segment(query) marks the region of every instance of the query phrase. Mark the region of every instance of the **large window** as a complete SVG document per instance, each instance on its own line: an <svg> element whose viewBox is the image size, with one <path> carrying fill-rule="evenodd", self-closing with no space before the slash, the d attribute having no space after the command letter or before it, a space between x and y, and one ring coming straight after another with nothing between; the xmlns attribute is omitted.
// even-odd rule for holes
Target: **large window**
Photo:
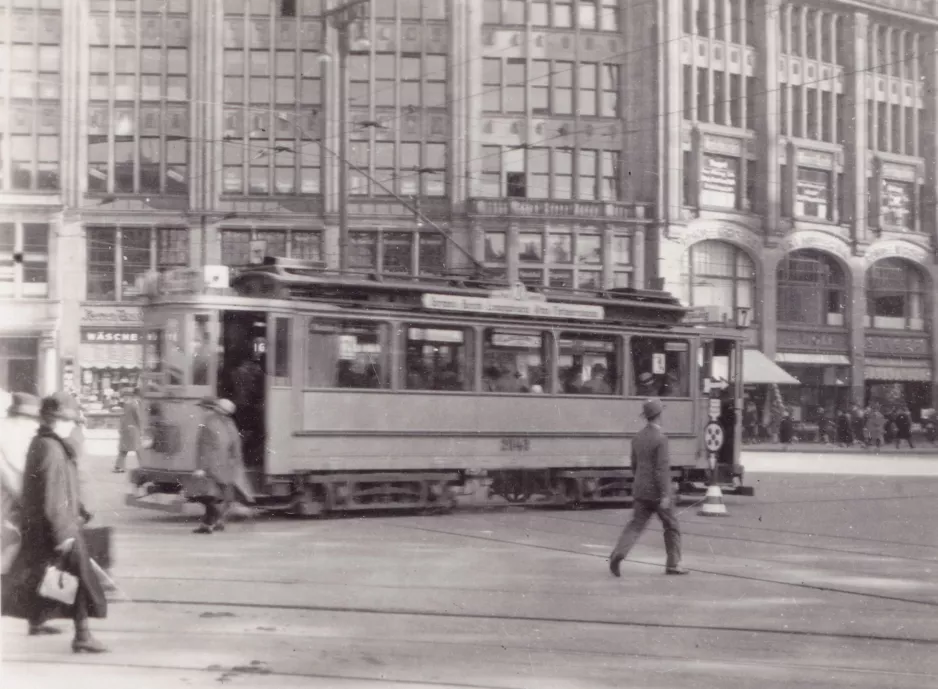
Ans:
<svg viewBox="0 0 938 689"><path fill-rule="evenodd" d="M531 147L525 150L512 147L482 146L482 196L538 199L619 200L619 151L582 149L575 152L566 148Z"/></svg>
<svg viewBox="0 0 938 689"><path fill-rule="evenodd" d="M633 385L631 392L634 396L645 397L688 397L690 393L690 347L688 341L646 337L632 337L631 342L631 354Z"/></svg>
<svg viewBox="0 0 938 689"><path fill-rule="evenodd" d="M791 253L783 260L778 269L778 322L811 325L845 326L846 294L846 277L837 262L827 254L811 250L802 250Z"/></svg>
<svg viewBox="0 0 938 689"><path fill-rule="evenodd" d="M405 327L404 369L401 373L403 389L411 390L456 391L472 390L473 386L472 362L474 358L472 346L472 331L468 329L447 327L439 327L414 324Z"/></svg>
<svg viewBox="0 0 938 689"><path fill-rule="evenodd" d="M736 309L740 307L752 308L755 302L755 273L753 261L744 251L726 242L708 240L692 245L689 250L682 277L682 290L685 301L691 306L702 306L715 307L721 320L725 322L735 322Z"/></svg>
<svg viewBox="0 0 938 689"><path fill-rule="evenodd" d="M223 229L221 233L221 248L222 264L230 266L244 266L250 263L252 241L264 240L263 250L265 256L294 258L315 262L323 262L322 231L264 229Z"/></svg>
<svg viewBox="0 0 938 689"><path fill-rule="evenodd" d="M49 248L50 226L44 223L22 223L0 222L0 297L40 298L48 296Z"/></svg>
<svg viewBox="0 0 938 689"><path fill-rule="evenodd" d="M95 3L89 22L88 181L88 190L93 193L140 194L188 194L189 103L189 3L179 1L162 3L116 1ZM114 16L107 11L109 3L114 5Z"/></svg>
<svg viewBox="0 0 938 689"><path fill-rule="evenodd" d="M320 147L311 141L322 135L319 111L322 100L321 26L318 15L321 3L296 2L293 11L276 16L278 3L228 2L225 6L223 68L224 73L223 192L230 195L268 195L319 194L321 190L320 171Z"/></svg>
<svg viewBox="0 0 938 689"><path fill-rule="evenodd" d="M603 236L597 232L576 231L571 228L555 226L536 231L526 231L519 233L518 256L520 264L519 279L528 284L558 288L600 290L603 286ZM616 260L631 260L628 252L623 253L621 244L617 243ZM617 266L617 270L624 270L624 266Z"/></svg>
<svg viewBox="0 0 938 689"><path fill-rule="evenodd" d="M140 296L138 280L150 271L189 266L189 231L183 228L119 227L86 227L87 257L87 299L93 301L120 301Z"/></svg>
<svg viewBox="0 0 938 689"><path fill-rule="evenodd" d="M528 20L536 27L572 28L576 26L585 31L619 31L619 0L483 0L483 22L487 24L524 26L526 17L525 8L528 7Z"/></svg>
<svg viewBox="0 0 938 689"><path fill-rule="evenodd" d="M795 215L801 217L816 218L826 220L833 220L832 185L832 173L827 170L816 169L804 167L797 167L797 174L795 200Z"/></svg>
<svg viewBox="0 0 938 689"><path fill-rule="evenodd" d="M445 269L446 238L436 231L417 232L413 231L395 231L379 229L377 230L354 230L349 232L349 269L355 271L377 272L389 275L411 276L418 275L441 275Z"/></svg>
<svg viewBox="0 0 938 689"><path fill-rule="evenodd" d="M388 388L390 384L387 362L388 345L387 338L387 325L366 321L324 320L316 319L310 323L307 339L307 361L306 386L312 388L362 388L367 389Z"/></svg>
<svg viewBox="0 0 938 689"><path fill-rule="evenodd" d="M925 330L926 296L925 283L921 271L914 265L897 257L878 261L869 269L867 279L867 310L866 323L867 327L887 329L918 330Z"/></svg>
<svg viewBox="0 0 938 689"><path fill-rule="evenodd" d="M482 355L483 361L483 391L499 393L538 393L549 392L547 337L543 333L496 328L489 328L484 331Z"/></svg>
<svg viewBox="0 0 938 689"><path fill-rule="evenodd" d="M0 84L0 190L52 191L60 188L61 71L62 13L54 3L8 3L0 11Z"/></svg>

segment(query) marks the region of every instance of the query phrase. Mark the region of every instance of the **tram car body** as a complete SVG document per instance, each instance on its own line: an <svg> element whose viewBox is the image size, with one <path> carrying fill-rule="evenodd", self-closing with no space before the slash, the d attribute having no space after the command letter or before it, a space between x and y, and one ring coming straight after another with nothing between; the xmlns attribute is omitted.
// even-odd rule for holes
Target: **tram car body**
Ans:
<svg viewBox="0 0 938 689"><path fill-rule="evenodd" d="M727 443L716 456L715 477L725 490L751 495L739 463L739 403L741 395L741 339L737 331L681 326L686 309L664 292L629 290L589 293L527 290L522 284L507 289L455 280L398 280L332 275L297 261L269 258L264 265L239 271L225 290L207 289L198 271L159 276L149 288L144 310L143 442L128 504L168 509L164 495L178 508L196 464L196 437L204 412L197 404L206 395L233 399L248 473L259 506L310 515L334 511L452 506L461 488L480 485L511 502L544 501L560 505L627 500L630 488L629 441L642 426L641 405L651 395L663 398L664 426L670 438L672 478L686 491L710 478L703 431L711 412L722 407ZM722 403L704 390L715 377L724 387Z"/></svg>

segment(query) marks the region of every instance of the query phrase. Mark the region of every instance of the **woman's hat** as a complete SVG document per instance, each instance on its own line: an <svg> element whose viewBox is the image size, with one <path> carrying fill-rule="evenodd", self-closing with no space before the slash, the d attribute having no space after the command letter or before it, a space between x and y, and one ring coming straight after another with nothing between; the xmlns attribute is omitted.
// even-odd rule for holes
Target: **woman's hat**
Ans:
<svg viewBox="0 0 938 689"><path fill-rule="evenodd" d="M11 404L7 411L9 417L20 416L34 418L38 418L40 414L40 399L36 396L26 393L20 392L12 393Z"/></svg>
<svg viewBox="0 0 938 689"><path fill-rule="evenodd" d="M64 392L59 392L42 399L39 414L42 419L47 420L61 420L78 422L80 417L79 409L76 401L72 395Z"/></svg>
<svg viewBox="0 0 938 689"><path fill-rule="evenodd" d="M201 407L213 410L228 416L230 416L234 414L236 407L234 403L227 399L208 396L201 399L198 405Z"/></svg>
<svg viewBox="0 0 938 689"><path fill-rule="evenodd" d="M639 377L639 382L642 384L648 384L652 382L654 378L653 374L649 372L644 372Z"/></svg>

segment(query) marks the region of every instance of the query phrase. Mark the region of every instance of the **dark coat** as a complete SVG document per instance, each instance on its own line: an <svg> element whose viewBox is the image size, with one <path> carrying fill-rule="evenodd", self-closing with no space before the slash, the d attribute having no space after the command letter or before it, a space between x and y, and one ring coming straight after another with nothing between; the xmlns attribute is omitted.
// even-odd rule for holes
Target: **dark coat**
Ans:
<svg viewBox="0 0 938 689"><path fill-rule="evenodd" d="M779 427L779 441L784 444L788 444L792 442L794 437L794 421L789 415L782 418Z"/></svg>
<svg viewBox="0 0 938 689"><path fill-rule="evenodd" d="M48 565L58 563L79 579L79 594L86 600L88 616L95 618L107 617L107 603L101 584L91 565L87 547L82 534L83 514L75 452L71 445L58 437L48 428L41 426L28 451L21 503L22 525L22 542L20 552L9 573L3 579L3 615L40 621L56 618L73 618L74 607L40 597L37 591ZM72 549L63 561L54 548L69 538L75 539Z"/></svg>
<svg viewBox="0 0 938 689"><path fill-rule="evenodd" d="M204 479L190 478L186 483L186 492L190 499L202 502L220 500L225 496L225 486L233 486L240 494L240 499L245 502L251 502L253 493L248 483L243 462L241 438L237 428L231 417L215 411L208 411L199 428L196 445L196 467L206 473Z"/></svg>
<svg viewBox="0 0 938 689"><path fill-rule="evenodd" d="M839 443L846 444L852 444L854 440L854 432L853 423L851 417L845 414L843 414L838 417L837 423L838 435L837 439Z"/></svg>
<svg viewBox="0 0 938 689"><path fill-rule="evenodd" d="M907 439L911 437L911 420L909 416L904 413L901 413L896 416L894 421L896 428L896 437L902 439Z"/></svg>
<svg viewBox="0 0 938 689"><path fill-rule="evenodd" d="M648 424L634 438L631 445L631 464L633 475L632 495L635 500L659 501L672 495L668 438L655 424Z"/></svg>

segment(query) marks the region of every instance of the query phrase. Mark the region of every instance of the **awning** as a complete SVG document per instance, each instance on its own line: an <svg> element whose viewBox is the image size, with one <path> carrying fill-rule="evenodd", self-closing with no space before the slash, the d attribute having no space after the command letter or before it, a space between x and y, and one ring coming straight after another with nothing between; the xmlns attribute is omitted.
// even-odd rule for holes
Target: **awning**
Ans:
<svg viewBox="0 0 938 689"><path fill-rule="evenodd" d="M776 353L775 361L779 363L802 364L837 365L850 366L850 361L846 355L838 354L828 354L812 352L808 353L789 353Z"/></svg>
<svg viewBox="0 0 938 689"><path fill-rule="evenodd" d="M743 384L773 384L800 385L800 382L773 362L760 351L753 349L746 349L743 355Z"/></svg>
<svg viewBox="0 0 938 689"><path fill-rule="evenodd" d="M900 381L906 383L930 383L932 379L931 374L931 367L926 364L919 366L867 366L863 368L863 376L868 380L877 380Z"/></svg>

